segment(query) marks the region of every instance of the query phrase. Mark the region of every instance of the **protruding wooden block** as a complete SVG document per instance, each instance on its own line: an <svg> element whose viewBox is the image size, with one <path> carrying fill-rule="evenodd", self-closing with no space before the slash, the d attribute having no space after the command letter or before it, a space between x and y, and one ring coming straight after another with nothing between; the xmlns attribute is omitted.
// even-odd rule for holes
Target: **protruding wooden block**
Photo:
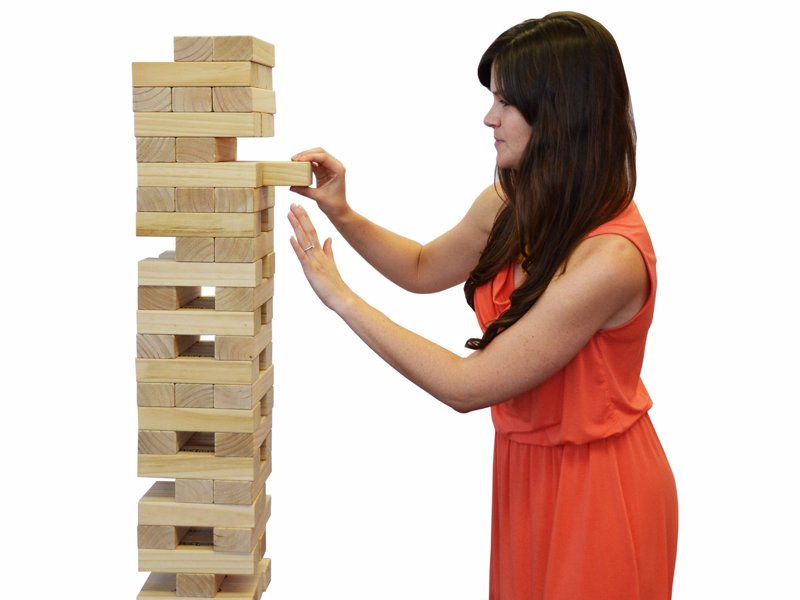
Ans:
<svg viewBox="0 0 800 600"><path fill-rule="evenodd" d="M176 548L181 538L186 533L187 527L177 527L170 525L138 525L137 530L137 536L138 548L143 549L160 549L171 550Z"/></svg>
<svg viewBox="0 0 800 600"><path fill-rule="evenodd" d="M167 86L159 86L157 87L148 86L144 87L133 87L133 110L136 112L170 112L172 109L172 98L171 87Z"/></svg>
<svg viewBox="0 0 800 600"><path fill-rule="evenodd" d="M212 103L214 112L241 112L246 113L253 112L275 114L276 110L276 99L274 91L259 88L245 87L214 87L212 91Z"/></svg>
<svg viewBox="0 0 800 600"><path fill-rule="evenodd" d="M251 61L271 67L275 65L275 52L274 45L250 36L214 36L213 41L213 61Z"/></svg>
<svg viewBox="0 0 800 600"><path fill-rule="evenodd" d="M204 86L184 87L172 87L172 108L173 112L211 112L213 108L212 97L212 88Z"/></svg>
<svg viewBox="0 0 800 600"><path fill-rule="evenodd" d="M237 154L237 138L225 137L178 137L176 141L176 162L201 163L235 161Z"/></svg>
<svg viewBox="0 0 800 600"><path fill-rule="evenodd" d="M137 162L174 162L176 159L176 146L174 137L136 137Z"/></svg>
<svg viewBox="0 0 800 600"><path fill-rule="evenodd" d="M251 213L260 212L265 209L274 206L275 198L275 187L264 187L255 188L237 187L216 187L214 190L216 211L221 212L237 213L242 212Z"/></svg>
<svg viewBox="0 0 800 600"><path fill-rule="evenodd" d="M169 359L177 357L199 340L199 336L195 335L149 334L142 333L137 333L137 357L142 358L158 358Z"/></svg>
<svg viewBox="0 0 800 600"><path fill-rule="evenodd" d="M205 112L136 112L134 116L134 134L139 137L158 136L191 137L270 137L274 135L274 120L271 115L263 113ZM252 187L269 184L256 183Z"/></svg>
<svg viewBox="0 0 800 600"><path fill-rule="evenodd" d="M312 184L312 178L311 163L307 162L288 162L262 162L262 176L260 185L267 186L307 186Z"/></svg>
<svg viewBox="0 0 800 600"><path fill-rule="evenodd" d="M175 406L179 408L213 408L213 385L209 384L187 383L180 383L175 385ZM198 429L192 428L191 431L201 431Z"/></svg>
<svg viewBox="0 0 800 600"><path fill-rule="evenodd" d="M197 263L177 262L167 254L158 258L144 259L138 263L138 281L140 286L174 286L183 287L187 286L234 287L255 288L263 281L263 261L257 261L253 263ZM140 288L140 307L142 297Z"/></svg>
<svg viewBox="0 0 800 600"><path fill-rule="evenodd" d="M213 38L210 36L175 36L173 40L174 58L175 61L183 61L194 62L209 61L213 60Z"/></svg>
<svg viewBox="0 0 800 600"><path fill-rule="evenodd" d="M190 237L177 237L176 242L175 260L181 262L214 262L214 238Z"/></svg>
<svg viewBox="0 0 800 600"><path fill-rule="evenodd" d="M179 503L208 504L213 504L213 480L176 479L175 483L174 502Z"/></svg>
<svg viewBox="0 0 800 600"><path fill-rule="evenodd" d="M175 211L175 187L137 187L137 211L148 212L171 212Z"/></svg>
<svg viewBox="0 0 800 600"><path fill-rule="evenodd" d="M137 383L137 405L140 407L174 407L175 403L174 384L170 383Z"/></svg>
<svg viewBox="0 0 800 600"><path fill-rule="evenodd" d="M186 573L176 573L176 596L187 598L213 598L221 588L225 576L218 574Z"/></svg>
<svg viewBox="0 0 800 600"><path fill-rule="evenodd" d="M140 430L138 434L138 450L140 455L174 455L180 450L182 446L191 436L191 432L162 431Z"/></svg>
<svg viewBox="0 0 800 600"><path fill-rule="evenodd" d="M248 263L262 259L268 252L272 252L274 248L272 231L263 232L257 237L248 238L242 237L234 238L220 237L214 238L214 262L225 262Z"/></svg>
<svg viewBox="0 0 800 600"><path fill-rule="evenodd" d="M138 289L138 306L139 310L175 310L192 302L201 296L201 282L189 286L147 285L140 285Z"/></svg>

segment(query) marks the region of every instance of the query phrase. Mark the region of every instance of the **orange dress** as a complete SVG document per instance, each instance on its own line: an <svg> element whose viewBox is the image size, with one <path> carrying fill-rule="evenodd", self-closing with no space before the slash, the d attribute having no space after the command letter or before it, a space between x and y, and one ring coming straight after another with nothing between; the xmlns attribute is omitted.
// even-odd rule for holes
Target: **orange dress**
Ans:
<svg viewBox="0 0 800 600"><path fill-rule="evenodd" d="M655 257L649 235L633 202L623 213L587 235L621 234L637 246L646 263L650 281L650 295L641 310L626 324L597 332L564 368L534 389L490 408L495 431L491 560L490 567L490 600L665 600L670 599L676 552L678 517L676 489L671 469L649 418L650 398L640 378L647 333L653 317L656 287ZM476 315L483 329L507 308L514 285L514 264L475 291Z"/></svg>

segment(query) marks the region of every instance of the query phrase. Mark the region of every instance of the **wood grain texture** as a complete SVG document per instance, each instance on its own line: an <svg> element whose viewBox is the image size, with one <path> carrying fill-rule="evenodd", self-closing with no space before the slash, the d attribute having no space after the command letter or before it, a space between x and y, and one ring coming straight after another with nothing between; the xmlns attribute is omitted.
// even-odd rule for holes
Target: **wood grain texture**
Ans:
<svg viewBox="0 0 800 600"><path fill-rule="evenodd" d="M237 156L237 138L233 137L178 137L176 141L176 162L182 162L201 163L235 161Z"/></svg>
<svg viewBox="0 0 800 600"><path fill-rule="evenodd" d="M216 433L221 432L252 434L256 432L262 424L262 408L260 404L256 404L248 409L233 409L178 407L153 407L139 406L138 411L138 428L145 430L173 430Z"/></svg>
<svg viewBox="0 0 800 600"><path fill-rule="evenodd" d="M163 86L173 87L196 86L205 87L230 86L266 87L265 70L270 71L269 67L247 61L185 62L132 62L132 82L134 87L158 87Z"/></svg>
<svg viewBox="0 0 800 600"><path fill-rule="evenodd" d="M275 66L275 49L273 44L251 36L213 36L213 61L251 61L271 67Z"/></svg>
<svg viewBox="0 0 800 600"><path fill-rule="evenodd" d="M214 112L238 112L247 113L251 112L276 114L276 96L274 91L260 88L246 87L213 87L212 92L212 104Z"/></svg>
<svg viewBox="0 0 800 600"><path fill-rule="evenodd" d="M192 113L201 112L212 112L213 108L212 96L212 88L207 86L197 86L191 87L177 86L172 88L172 112L188 112Z"/></svg>
<svg viewBox="0 0 800 600"><path fill-rule="evenodd" d="M172 109L172 91L170 86L147 86L143 87L133 87L133 112L170 112Z"/></svg>
<svg viewBox="0 0 800 600"><path fill-rule="evenodd" d="M239 386L250 386L260 379L259 361L217 361L212 358L188 357L181 357L173 359L136 359L137 382L150 383L168 382L173 383L206 383ZM215 406L217 406L217 394L215 388Z"/></svg>
<svg viewBox="0 0 800 600"><path fill-rule="evenodd" d="M134 116L134 134L139 137L253 137L270 137L274 135L274 120L267 113L247 112L201 112L197 113L187 112L136 112ZM260 183L251 187L257 187Z"/></svg>
<svg viewBox="0 0 800 600"><path fill-rule="evenodd" d="M174 287L197 286L251 288L257 287L263 281L263 261L257 261L253 263L196 263L178 262L168 257L161 257L141 260L138 264L138 281L140 286L157 287ZM140 301L142 296L140 292Z"/></svg>

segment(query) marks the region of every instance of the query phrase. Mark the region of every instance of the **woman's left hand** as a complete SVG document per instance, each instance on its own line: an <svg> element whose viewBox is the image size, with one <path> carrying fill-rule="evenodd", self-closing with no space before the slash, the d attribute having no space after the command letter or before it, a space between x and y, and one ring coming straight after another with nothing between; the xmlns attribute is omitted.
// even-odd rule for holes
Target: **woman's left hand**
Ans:
<svg viewBox="0 0 800 600"><path fill-rule="evenodd" d="M339 273L334 260L332 248L332 241L330 237L321 245L315 229L306 211L299 205L293 204L288 215L289 221L294 231L294 235L290 241L292 247L313 290L326 306L337 312L341 309L343 303L354 296L353 292L344 282Z"/></svg>

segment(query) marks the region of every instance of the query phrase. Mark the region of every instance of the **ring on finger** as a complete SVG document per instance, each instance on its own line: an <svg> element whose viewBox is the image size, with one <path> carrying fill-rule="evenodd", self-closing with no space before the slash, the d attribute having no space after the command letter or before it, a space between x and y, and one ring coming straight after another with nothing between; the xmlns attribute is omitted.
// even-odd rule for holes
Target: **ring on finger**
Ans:
<svg viewBox="0 0 800 600"><path fill-rule="evenodd" d="M303 251L307 253L315 247L313 242L311 242L308 246L303 248Z"/></svg>

